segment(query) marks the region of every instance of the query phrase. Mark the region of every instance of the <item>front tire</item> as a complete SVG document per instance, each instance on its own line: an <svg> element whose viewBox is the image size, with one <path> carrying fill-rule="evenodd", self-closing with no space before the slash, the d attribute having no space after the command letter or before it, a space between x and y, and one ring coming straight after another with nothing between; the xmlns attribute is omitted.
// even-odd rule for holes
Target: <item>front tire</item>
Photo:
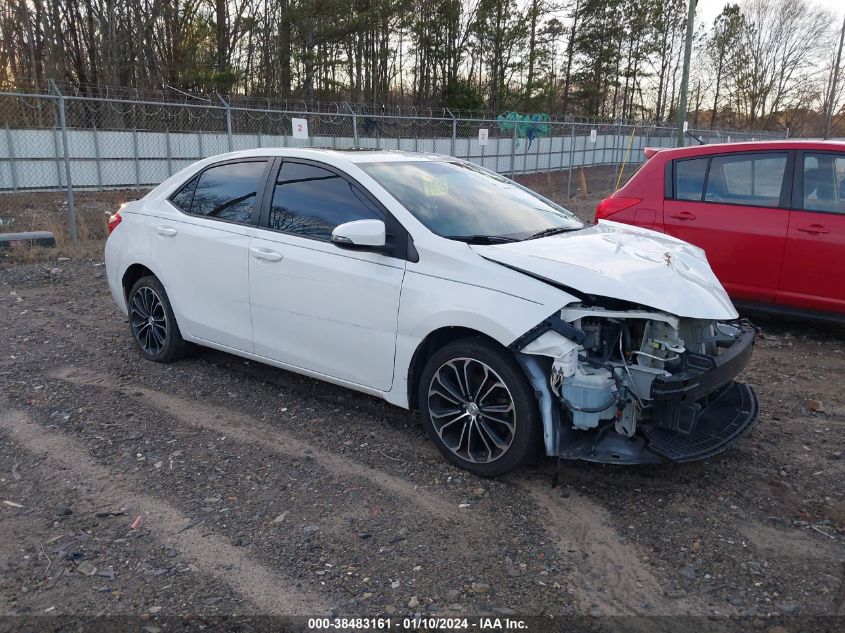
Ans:
<svg viewBox="0 0 845 633"><path fill-rule="evenodd" d="M128 296L129 319L130 331L140 352L146 359L154 362L169 363L184 357L190 352L190 346L182 337L166 292L160 281L155 276L145 276L138 280L131 289Z"/></svg>
<svg viewBox="0 0 845 633"><path fill-rule="evenodd" d="M526 377L509 351L479 339L467 338L448 344L433 354L423 370L419 387L419 400L423 425L443 455L458 466L483 477L495 477L506 473L521 465L538 452L540 437L540 422L537 401Z"/></svg>

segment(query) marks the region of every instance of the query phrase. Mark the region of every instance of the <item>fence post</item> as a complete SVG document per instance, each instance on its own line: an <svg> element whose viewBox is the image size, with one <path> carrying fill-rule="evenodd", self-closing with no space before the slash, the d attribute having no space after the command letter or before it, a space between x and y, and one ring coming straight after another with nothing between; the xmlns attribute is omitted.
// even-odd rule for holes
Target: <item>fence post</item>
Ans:
<svg viewBox="0 0 845 633"><path fill-rule="evenodd" d="M98 188L102 189L102 176L101 159L98 133L96 125L95 123L92 128L93 136L93 142L95 155L97 180Z"/></svg>
<svg viewBox="0 0 845 633"><path fill-rule="evenodd" d="M449 108L445 108L452 120L452 128L450 146L450 155L456 158L456 144L457 124L457 120L456 118Z"/></svg>
<svg viewBox="0 0 845 633"><path fill-rule="evenodd" d="M49 82L51 87L55 92L58 98L59 119L62 135L65 175L65 182L67 195L68 217L72 241L76 243L78 238L72 181L66 119L65 108L65 100L52 78Z"/></svg>
<svg viewBox="0 0 845 633"><path fill-rule="evenodd" d="M352 116L353 129L354 145L355 149L360 148L360 144L358 128L357 123L357 115L353 111Z"/></svg>
<svg viewBox="0 0 845 633"><path fill-rule="evenodd" d="M517 122L515 119L513 123L512 143L511 148L511 159L510 172L511 178L515 178L515 158L517 139Z"/></svg>
<svg viewBox="0 0 845 633"><path fill-rule="evenodd" d="M135 181L136 187L140 187L140 170L139 147L138 140L137 127L133 127L132 133L133 141L133 151L135 174Z"/></svg>
<svg viewBox="0 0 845 633"><path fill-rule="evenodd" d="M353 135L354 143L354 148L356 149L360 148L360 144L357 123L357 117L356 113L353 109L348 102L344 101L344 106L349 112L352 118Z"/></svg>
<svg viewBox="0 0 845 633"><path fill-rule="evenodd" d="M59 146L58 131L58 126L54 126L52 129L52 134L55 163L55 167L57 182L57 188L62 188L62 159Z"/></svg>
<svg viewBox="0 0 845 633"><path fill-rule="evenodd" d="M14 145L13 140L8 123L5 126L5 130L7 145L7 150L9 158L10 172L13 190L17 191L18 187L17 168L15 161Z"/></svg>
<svg viewBox="0 0 845 633"><path fill-rule="evenodd" d="M215 93L225 108L226 112L227 136L228 151L230 152L233 151L233 130L231 110L230 104L219 95L219 93Z"/></svg>
<svg viewBox="0 0 845 633"><path fill-rule="evenodd" d="M570 143L569 154L569 170L567 182L567 199L571 197L571 186L572 172L574 160L575 131L575 124L574 121L571 125Z"/></svg>
<svg viewBox="0 0 845 633"><path fill-rule="evenodd" d="M611 154L609 162L607 159L607 148L605 148L602 155L602 164L615 164L616 160L616 155L618 136L618 123L615 130L613 126L609 126L608 131L608 137L611 131L614 132L612 145L611 150Z"/></svg>
<svg viewBox="0 0 845 633"><path fill-rule="evenodd" d="M166 128L165 142L166 144L166 157L168 169L168 176L173 175L172 162L172 155L170 134L169 125Z"/></svg>
<svg viewBox="0 0 845 633"><path fill-rule="evenodd" d="M622 131L623 127L621 118L618 123L617 130L617 144L618 146L615 157L617 165L617 172L621 166L623 158L625 145L624 136L622 135Z"/></svg>

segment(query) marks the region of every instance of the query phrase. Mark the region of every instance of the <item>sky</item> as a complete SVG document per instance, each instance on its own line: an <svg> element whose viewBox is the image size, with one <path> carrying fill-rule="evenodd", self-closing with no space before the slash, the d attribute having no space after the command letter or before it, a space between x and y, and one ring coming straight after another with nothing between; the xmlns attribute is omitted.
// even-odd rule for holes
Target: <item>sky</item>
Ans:
<svg viewBox="0 0 845 633"><path fill-rule="evenodd" d="M696 26L704 23L709 27L725 5L730 1L736 4L736 0L698 0L696 15ZM809 0L809 3L815 4L823 7L834 14L837 27L841 27L845 5L844 0Z"/></svg>

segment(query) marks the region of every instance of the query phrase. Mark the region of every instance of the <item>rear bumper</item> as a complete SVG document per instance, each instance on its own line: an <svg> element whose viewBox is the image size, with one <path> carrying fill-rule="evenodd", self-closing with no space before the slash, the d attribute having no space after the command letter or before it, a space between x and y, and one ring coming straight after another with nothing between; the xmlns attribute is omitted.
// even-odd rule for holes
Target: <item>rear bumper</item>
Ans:
<svg viewBox="0 0 845 633"><path fill-rule="evenodd" d="M106 275L111 295L121 312L128 317L128 310L122 284L122 275L126 270L121 261L121 251L120 247L116 245L117 239L112 233L107 239L104 251L104 259Z"/></svg>

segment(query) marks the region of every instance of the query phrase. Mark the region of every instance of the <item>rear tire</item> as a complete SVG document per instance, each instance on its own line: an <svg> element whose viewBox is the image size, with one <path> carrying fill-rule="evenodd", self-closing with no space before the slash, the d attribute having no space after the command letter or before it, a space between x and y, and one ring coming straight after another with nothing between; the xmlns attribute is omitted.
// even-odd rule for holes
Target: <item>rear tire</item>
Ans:
<svg viewBox="0 0 845 633"><path fill-rule="evenodd" d="M190 352L191 346L182 337L167 294L161 282L154 276L149 275L141 278L132 287L128 296L129 324L133 339L143 357L153 362L168 363L186 357Z"/></svg>
<svg viewBox="0 0 845 633"><path fill-rule="evenodd" d="M423 370L419 387L419 402L423 425L443 455L456 465L482 477L497 477L512 470L539 454L541 425L538 406L534 392L521 368L508 350L475 338L467 338L448 344L433 354Z"/></svg>

